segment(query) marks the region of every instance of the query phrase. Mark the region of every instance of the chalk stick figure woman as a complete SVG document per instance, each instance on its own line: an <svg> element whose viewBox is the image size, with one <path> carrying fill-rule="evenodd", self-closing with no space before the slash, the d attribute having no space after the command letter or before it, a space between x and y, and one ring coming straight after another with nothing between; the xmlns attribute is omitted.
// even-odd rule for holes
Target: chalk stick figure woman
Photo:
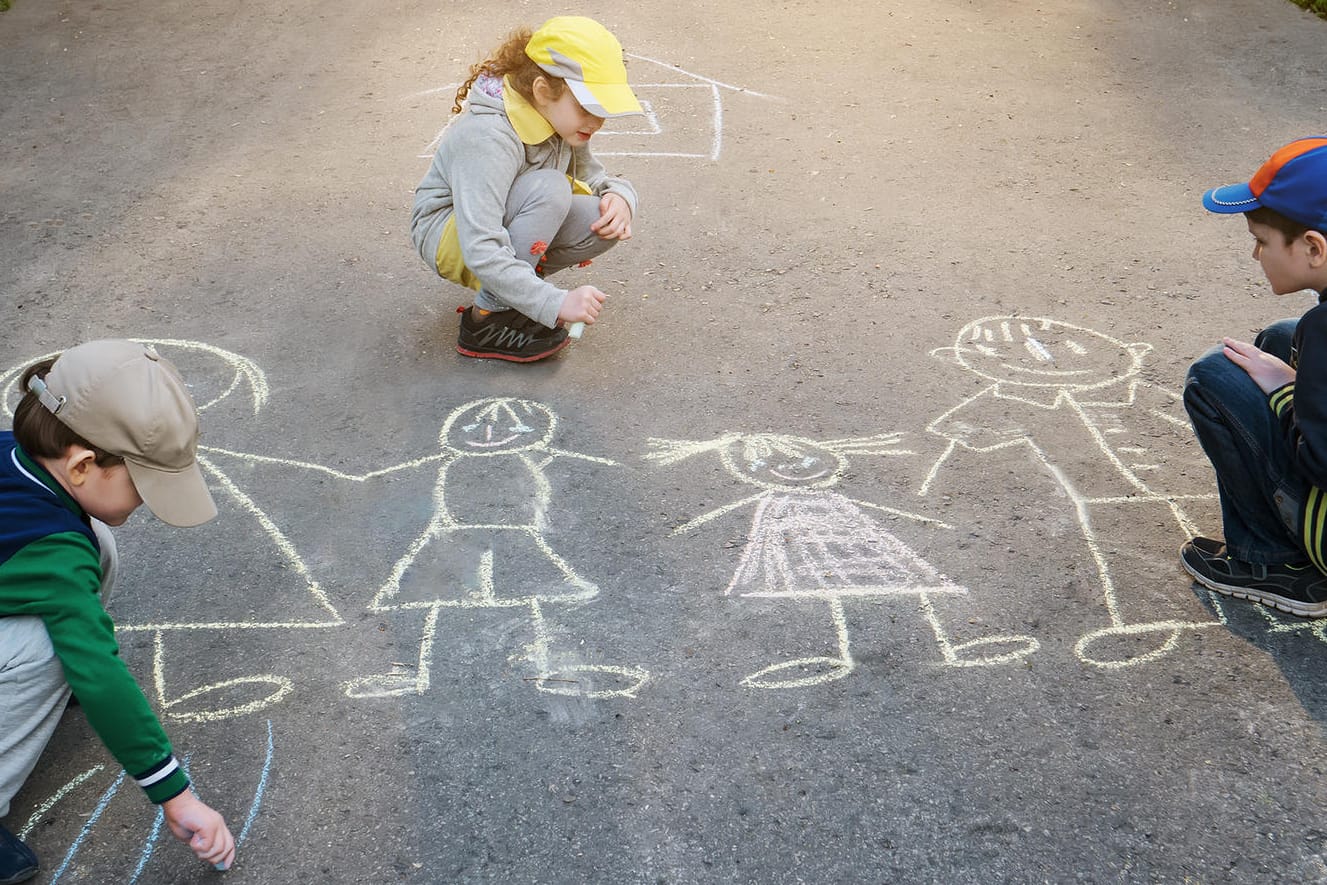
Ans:
<svg viewBox="0 0 1327 885"><path fill-rule="evenodd" d="M429 688L433 641L443 608L527 609L534 638L526 653L536 670L535 687L549 693L590 697L631 696L649 679L644 669L554 660L544 606L592 600L600 591L551 548L544 536L553 491L543 468L559 456L612 466L611 460L552 448L558 418L545 404L508 397L491 397L468 403L451 412L440 430L440 465L433 491L434 512L422 533L410 544L368 607L375 612L418 610L425 612L417 666L351 680L343 686L350 697L374 697L424 693Z"/></svg>
<svg viewBox="0 0 1327 885"><path fill-rule="evenodd" d="M936 520L881 505L852 499L830 489L841 481L848 454L911 455L897 448L898 434L819 442L787 435L731 433L705 442L651 439L648 459L668 465L705 452L717 452L730 475L762 490L756 494L710 511L676 528L671 535L680 535L749 504L755 508L748 540L724 594L748 597L816 599L828 604L837 642L836 655L807 657L775 663L745 677L742 684L758 688L788 688L820 684L845 677L855 669L844 611L844 598L895 595L917 595L947 664L958 666L997 664L1016 660L1038 649L1036 640L1022 636L994 636L955 644L936 615L931 595L967 593L903 543L870 510L948 528Z"/></svg>
<svg viewBox="0 0 1327 885"><path fill-rule="evenodd" d="M992 316L974 320L961 329L953 346L931 352L993 383L933 420L927 430L947 442L918 493L925 496L940 470L958 449L986 453L1022 447L1069 499L1079 531L1094 564L1110 625L1087 633L1075 644L1076 655L1085 663L1113 669L1153 660L1173 649L1183 632L1214 626L1219 621L1176 619L1133 621L1125 616L1118 592L1126 564L1136 558L1138 525L1170 520L1184 537L1198 534L1184 506L1194 500L1214 500L1211 489L1200 483L1202 452L1194 448L1187 420L1178 412L1179 396L1138 377L1149 344L1128 344L1092 330L1047 318ZM1178 543L1172 539L1163 544L1167 563ZM1185 469L1184 447L1188 445L1194 469ZM1144 572L1136 578L1145 587L1156 582Z"/></svg>

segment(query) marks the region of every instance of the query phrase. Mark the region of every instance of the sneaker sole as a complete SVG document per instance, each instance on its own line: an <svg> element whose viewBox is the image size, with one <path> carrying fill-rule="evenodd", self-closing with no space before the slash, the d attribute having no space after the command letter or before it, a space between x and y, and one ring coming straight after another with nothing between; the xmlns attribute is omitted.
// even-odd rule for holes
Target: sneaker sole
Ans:
<svg viewBox="0 0 1327 885"><path fill-rule="evenodd" d="M564 338L561 342L549 350L538 354L527 356L520 356L504 353L469 350L458 344L456 348L457 352L464 356L481 359L494 359L522 363L537 361L549 357L563 349L572 342L570 338Z"/></svg>
<svg viewBox="0 0 1327 885"><path fill-rule="evenodd" d="M1307 618L1319 618L1327 615L1327 602L1315 604L1299 602L1268 592L1222 584L1198 573L1181 557L1182 568L1198 583L1206 588L1226 596L1258 603L1288 613Z"/></svg>

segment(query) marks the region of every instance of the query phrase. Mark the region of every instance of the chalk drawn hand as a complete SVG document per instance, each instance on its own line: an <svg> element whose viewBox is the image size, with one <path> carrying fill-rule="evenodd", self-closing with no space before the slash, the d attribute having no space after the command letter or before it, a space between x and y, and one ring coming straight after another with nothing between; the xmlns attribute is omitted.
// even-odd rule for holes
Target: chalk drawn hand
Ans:
<svg viewBox="0 0 1327 885"><path fill-rule="evenodd" d="M175 837L188 845L200 859L212 864L218 869L229 869L235 857L235 839L220 815L187 790L161 804L167 824Z"/></svg>
<svg viewBox="0 0 1327 885"><path fill-rule="evenodd" d="M1295 382L1296 371L1279 358L1263 351L1253 344L1226 337L1223 341L1223 354L1232 362L1244 370L1263 392L1269 394L1288 383Z"/></svg>

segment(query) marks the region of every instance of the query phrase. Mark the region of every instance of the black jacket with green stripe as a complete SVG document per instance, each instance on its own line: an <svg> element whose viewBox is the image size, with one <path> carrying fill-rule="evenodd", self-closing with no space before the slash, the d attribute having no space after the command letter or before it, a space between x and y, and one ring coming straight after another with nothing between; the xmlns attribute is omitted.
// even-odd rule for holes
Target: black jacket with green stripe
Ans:
<svg viewBox="0 0 1327 885"><path fill-rule="evenodd" d="M1290 363L1296 371L1296 379L1270 393L1269 404L1279 420L1283 436L1291 450L1294 466L1311 487L1302 505L1303 524L1301 541L1313 562L1321 570L1327 573L1327 289L1319 294L1318 303L1301 317L1294 333Z"/></svg>
<svg viewBox="0 0 1327 885"><path fill-rule="evenodd" d="M160 803L188 789L189 781L173 755L168 737L119 653L112 621L99 601L102 576L99 549L87 515L50 474L16 444L12 432L0 432L0 617L29 615L41 618L72 690L91 725L109 751L146 792L151 801ZM0 721L0 728L12 727L12 723Z"/></svg>

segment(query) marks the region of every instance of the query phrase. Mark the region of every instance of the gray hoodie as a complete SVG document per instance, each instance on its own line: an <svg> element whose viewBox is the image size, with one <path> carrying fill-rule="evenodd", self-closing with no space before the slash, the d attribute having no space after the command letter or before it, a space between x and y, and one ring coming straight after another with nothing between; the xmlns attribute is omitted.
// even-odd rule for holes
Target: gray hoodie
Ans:
<svg viewBox="0 0 1327 885"><path fill-rule="evenodd" d="M489 93L500 92L498 81L483 77L472 86L462 113L453 118L444 130L428 172L415 190L411 227L412 239L422 258L435 272L437 251L447 220L455 214L458 240L465 266L478 278L487 293L552 329L567 292L538 277L530 263L517 257L503 222L508 195L518 175L533 169L556 169L585 183L596 196L614 192L627 200L634 217L638 203L635 190L626 180L609 176L586 146L572 147L555 133L537 144L524 144L509 118L502 98Z"/></svg>

